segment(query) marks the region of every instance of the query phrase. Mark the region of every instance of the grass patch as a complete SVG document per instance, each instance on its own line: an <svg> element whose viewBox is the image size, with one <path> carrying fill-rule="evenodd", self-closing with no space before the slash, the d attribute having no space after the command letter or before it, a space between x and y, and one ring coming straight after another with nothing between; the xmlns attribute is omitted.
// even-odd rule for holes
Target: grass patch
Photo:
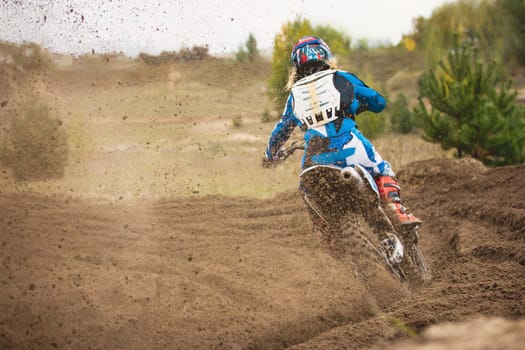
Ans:
<svg viewBox="0 0 525 350"><path fill-rule="evenodd" d="M269 105L263 93L268 72L259 67L211 59L204 62L143 69L140 65L116 61L104 62L76 63L66 69L57 69L46 71L44 84L35 79L35 87L44 96L54 114L63 121L63 126L70 136L68 146L71 153L71 162L64 168L64 178L18 184L11 175L0 177L0 187L7 191L64 192L102 196L133 197L162 196L188 196L214 194L268 198L284 191L297 189L301 154L295 155L284 164L274 169L262 169L261 160L266 143L273 127L275 118L265 107ZM382 134L374 143L382 155L397 169L412 161L446 156L439 146L426 143L416 135ZM302 133L297 129L291 138L302 138ZM239 120L236 127L231 127L234 119Z"/></svg>

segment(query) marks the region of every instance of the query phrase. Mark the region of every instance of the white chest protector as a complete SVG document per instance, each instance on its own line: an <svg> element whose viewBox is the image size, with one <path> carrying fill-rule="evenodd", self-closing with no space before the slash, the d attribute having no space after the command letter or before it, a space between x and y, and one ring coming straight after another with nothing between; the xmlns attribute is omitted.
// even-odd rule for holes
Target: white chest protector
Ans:
<svg viewBox="0 0 525 350"><path fill-rule="evenodd" d="M340 108L340 93L336 88L334 84L334 76L335 70L325 70L308 76L300 80L294 84L291 90L294 100L294 105L293 109L296 116L303 124L309 128L315 128L333 121L338 118L337 112Z"/></svg>

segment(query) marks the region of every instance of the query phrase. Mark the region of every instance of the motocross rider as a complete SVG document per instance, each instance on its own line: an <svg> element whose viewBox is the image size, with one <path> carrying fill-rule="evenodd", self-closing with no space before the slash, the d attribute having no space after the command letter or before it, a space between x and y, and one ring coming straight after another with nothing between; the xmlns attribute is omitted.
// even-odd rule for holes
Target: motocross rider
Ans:
<svg viewBox="0 0 525 350"><path fill-rule="evenodd" d="M385 107L385 98L375 90L369 87L354 74L336 69L335 60L328 45L319 37L307 36L298 40L293 47L291 54L292 67L287 88L291 91L280 120L272 131L263 159L263 166L268 166L279 160L276 154L289 138L295 127L299 126L304 131L305 149L302 161L302 169L315 165L334 165L342 168L356 164L363 166L375 180L382 203L393 215L401 225L419 225L423 222L417 218L402 205L399 186L389 162L383 160L372 144L357 128L354 117L363 111L381 112ZM316 220L312 216L312 220L316 225Z"/></svg>

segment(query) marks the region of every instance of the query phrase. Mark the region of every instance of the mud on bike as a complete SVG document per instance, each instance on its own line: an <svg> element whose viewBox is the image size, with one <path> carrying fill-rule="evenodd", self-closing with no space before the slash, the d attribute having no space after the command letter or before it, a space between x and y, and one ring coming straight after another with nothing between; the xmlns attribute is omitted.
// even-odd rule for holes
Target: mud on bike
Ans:
<svg viewBox="0 0 525 350"><path fill-rule="evenodd" d="M313 165L303 170L300 174L300 186L303 197L313 217L318 219L322 226L327 227L326 231L349 236L353 236L354 240L360 241L362 249L366 249L400 281L416 282L429 281L432 275L418 246L418 231L419 225L404 226L400 224L392 224L396 221L391 219L381 205L377 186L371 175L362 166L358 165L343 168L332 165ZM277 154L275 164L282 163L297 150L305 150L304 140L292 142L288 147L280 149ZM370 226L371 230L358 229L363 220Z"/></svg>

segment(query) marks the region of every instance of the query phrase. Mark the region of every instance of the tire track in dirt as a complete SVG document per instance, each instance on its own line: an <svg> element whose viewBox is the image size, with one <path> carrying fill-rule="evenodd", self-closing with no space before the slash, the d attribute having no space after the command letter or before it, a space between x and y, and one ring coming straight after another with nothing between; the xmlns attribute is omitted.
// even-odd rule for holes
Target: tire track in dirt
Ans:
<svg viewBox="0 0 525 350"><path fill-rule="evenodd" d="M525 313L525 229L523 223L525 215L525 166L487 169L473 160L420 162L399 173L405 200L425 222L421 230L421 246L433 271L434 279L427 285L406 292L376 270L360 271L366 262L334 258L318 244L298 194L289 192L270 200L213 196L208 197L120 200L109 200L28 194L0 194L0 348L151 349L161 348L224 349L270 349L291 347L298 349L357 349L405 338L411 330L419 332L434 324L446 321L460 321L480 316L498 316L513 320L522 318Z"/></svg>
<svg viewBox="0 0 525 350"><path fill-rule="evenodd" d="M221 302L232 309L233 316L229 310L228 331L216 330L209 337L219 337L226 347L237 344L243 348L281 348L300 342L336 325L358 320L376 311L377 301L353 275L352 265L334 260L320 248L317 241L311 234L311 228L298 194L284 194L273 200L264 201L247 199L212 197L190 203L182 202L178 199L157 202L158 215L167 230L177 230L175 235L184 240L184 246L191 249L192 262L198 266L199 261L204 261L201 266L206 273L195 278L203 285L214 284L216 280L224 281L219 288L215 285L211 293L216 294L218 290L223 290ZM230 290L244 290L242 299ZM218 314L209 314L208 319L217 318ZM194 288L191 294L200 294L199 290ZM206 310L214 310L215 306L208 306Z"/></svg>
<svg viewBox="0 0 525 350"><path fill-rule="evenodd" d="M148 221L151 216L145 209L133 213L129 205L119 202L85 200L62 197L51 198L37 195L2 195L1 218L1 239L4 250L2 276L3 285L2 298L2 309L7 310L1 322L3 338L7 344L13 343L15 348L46 348L58 345L76 348L82 345L105 347L112 342L104 337L107 329L115 328L126 315L126 299L132 300L135 308L154 295L154 284L150 283L151 277L140 273L141 260L145 257L144 247L148 246L141 233L150 229ZM133 289L127 286L135 279L140 281Z"/></svg>
<svg viewBox="0 0 525 350"><path fill-rule="evenodd" d="M430 284L412 292L410 297L402 299L384 309L383 314L357 323L335 328L302 344L292 347L294 349L359 349L381 344L387 349L395 339L405 338L411 330L419 332L431 325L447 321L457 322L483 316L500 317L512 320L524 319L525 311L525 228L524 222L525 214L525 165L488 169L477 161L469 159L418 162L398 173L401 183L405 200L425 222L420 231L422 248L433 272L433 279ZM498 344L489 344L497 348Z"/></svg>
<svg viewBox="0 0 525 350"><path fill-rule="evenodd" d="M0 241L2 245L1 292L0 344L2 348L122 348L131 349L176 347L197 349L222 348L281 348L304 341L333 327L366 318L392 301L394 297L377 299L356 278L351 264L333 259L319 246L297 194L284 194L273 200L264 201L242 198L209 197L119 201L22 194L0 194Z"/></svg>

